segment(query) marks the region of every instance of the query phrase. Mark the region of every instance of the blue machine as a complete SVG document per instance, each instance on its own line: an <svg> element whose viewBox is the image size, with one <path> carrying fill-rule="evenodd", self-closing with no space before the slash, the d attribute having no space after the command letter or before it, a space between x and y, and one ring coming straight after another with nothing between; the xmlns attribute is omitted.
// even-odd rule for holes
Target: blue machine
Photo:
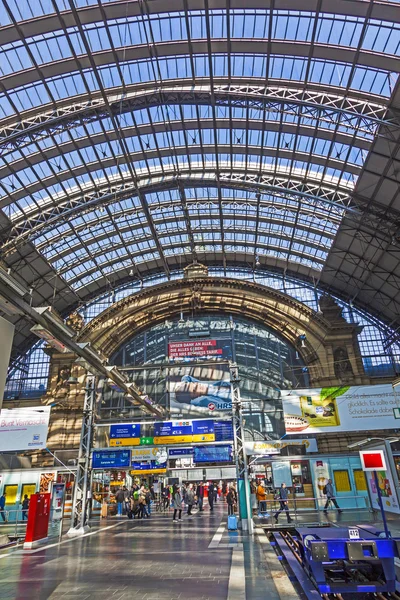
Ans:
<svg viewBox="0 0 400 600"><path fill-rule="evenodd" d="M346 528L303 528L297 529L297 536L292 538L300 554L304 570L314 583L321 594L326 593L362 593L395 592L395 567L394 558L399 556L400 539L388 539L376 536L377 532L355 526Z"/></svg>

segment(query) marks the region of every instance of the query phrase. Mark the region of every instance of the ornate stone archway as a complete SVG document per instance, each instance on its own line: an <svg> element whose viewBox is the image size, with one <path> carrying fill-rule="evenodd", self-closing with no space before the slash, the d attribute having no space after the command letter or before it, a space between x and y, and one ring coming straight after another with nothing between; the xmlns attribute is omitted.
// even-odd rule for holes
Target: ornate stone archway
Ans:
<svg viewBox="0 0 400 600"><path fill-rule="evenodd" d="M246 281L234 279L218 279L202 275L194 277L189 271L186 278L158 285L121 300L92 320L80 333L79 341L89 343L107 357L112 356L117 349L135 335L156 324L175 317L182 312L187 314L222 313L242 316L255 320L272 329L291 344L296 347L309 369L311 384L315 386L337 384L339 376L354 384L368 383L369 379L365 376L357 341L358 325L348 324L341 315L341 309L328 297L318 313L298 301L272 289ZM340 356L341 370L335 369L338 362L336 356ZM302 342L299 337L306 334L306 340Z"/></svg>

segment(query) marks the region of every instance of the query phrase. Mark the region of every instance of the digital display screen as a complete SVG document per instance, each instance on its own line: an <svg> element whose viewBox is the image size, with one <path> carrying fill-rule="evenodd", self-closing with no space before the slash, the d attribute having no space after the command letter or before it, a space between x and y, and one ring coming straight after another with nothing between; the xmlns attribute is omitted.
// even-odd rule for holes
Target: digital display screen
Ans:
<svg viewBox="0 0 400 600"><path fill-rule="evenodd" d="M222 441L233 441L233 425L231 421L215 421L214 424L215 441L221 442Z"/></svg>
<svg viewBox="0 0 400 600"><path fill-rule="evenodd" d="M131 454L130 450L117 450L113 451L94 451L92 457L92 468L94 469L98 468L129 467L130 465Z"/></svg>
<svg viewBox="0 0 400 600"><path fill-rule="evenodd" d="M232 448L230 445L222 446L194 446L194 463L211 463L230 462L232 459Z"/></svg>

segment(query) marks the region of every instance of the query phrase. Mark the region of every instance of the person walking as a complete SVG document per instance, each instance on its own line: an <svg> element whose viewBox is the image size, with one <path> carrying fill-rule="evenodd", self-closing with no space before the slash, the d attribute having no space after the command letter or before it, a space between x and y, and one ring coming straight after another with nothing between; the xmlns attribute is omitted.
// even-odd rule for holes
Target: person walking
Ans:
<svg viewBox="0 0 400 600"><path fill-rule="evenodd" d="M22 503L22 520L24 520L28 518L29 499L27 494L25 494Z"/></svg>
<svg viewBox="0 0 400 600"><path fill-rule="evenodd" d="M182 509L183 499L180 486L178 484L175 488L173 496L173 500L172 505L174 509L173 520L174 524L175 523L179 521L182 521ZM178 519L176 518L178 513Z"/></svg>
<svg viewBox="0 0 400 600"><path fill-rule="evenodd" d="M4 509L5 509L6 499L6 495L4 492L3 494L0 498L0 514L4 522L6 522L7 521Z"/></svg>
<svg viewBox="0 0 400 600"><path fill-rule="evenodd" d="M324 512L326 515L330 503L333 503L337 510L338 510L338 514L343 512L340 508L336 500L332 481L330 478L325 486L323 491L326 496L327 496L327 500L324 508Z"/></svg>
<svg viewBox="0 0 400 600"><path fill-rule="evenodd" d="M125 493L122 487L117 491L115 498L116 498L117 506L117 512L118 516L122 516L123 514L123 507L125 500Z"/></svg>
<svg viewBox="0 0 400 600"><path fill-rule="evenodd" d="M258 503L259 515L260 517L262 513L267 513L267 505L266 503L267 499L267 495L264 482L261 482L258 486L256 492L256 496Z"/></svg>
<svg viewBox="0 0 400 600"><path fill-rule="evenodd" d="M192 515L192 508L195 503L194 497L193 484L190 484L187 489L186 492L186 502L188 506L187 513L188 517Z"/></svg>
<svg viewBox="0 0 400 600"><path fill-rule="evenodd" d="M287 518L287 522L291 524L292 520L289 513L288 504L288 491L285 483L282 483L279 492L278 497L280 505L280 506L279 510L275 513L274 518L275 518L275 522L278 523L279 514L283 511L287 512L286 513Z"/></svg>
<svg viewBox="0 0 400 600"><path fill-rule="evenodd" d="M230 486L228 492L226 496L226 501L228 505L228 516L233 515L235 511L236 499L236 492L233 487L234 486Z"/></svg>
<svg viewBox="0 0 400 600"><path fill-rule="evenodd" d="M200 482L200 483L197 490L198 499L198 503L199 511L203 511L204 491L204 486L203 482Z"/></svg>
<svg viewBox="0 0 400 600"><path fill-rule="evenodd" d="M208 502L210 507L210 511L213 511L214 499L214 485L211 481L208 487Z"/></svg>

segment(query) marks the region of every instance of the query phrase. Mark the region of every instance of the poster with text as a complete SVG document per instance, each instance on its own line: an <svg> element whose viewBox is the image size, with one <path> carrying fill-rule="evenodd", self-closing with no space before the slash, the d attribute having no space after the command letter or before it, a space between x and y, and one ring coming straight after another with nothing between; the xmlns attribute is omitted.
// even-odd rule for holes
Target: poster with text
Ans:
<svg viewBox="0 0 400 600"><path fill-rule="evenodd" d="M340 431L352 431L386 429L399 428L399 423L394 417L393 409L400 406L400 401L394 394L393 387L389 384L370 386L343 386L309 389L281 390L286 433L290 435L302 433L326 433Z"/></svg>
<svg viewBox="0 0 400 600"><path fill-rule="evenodd" d="M0 452L30 450L44 449L46 447L50 414L50 406L37 406L33 407L6 409L2 409L0 413Z"/></svg>

